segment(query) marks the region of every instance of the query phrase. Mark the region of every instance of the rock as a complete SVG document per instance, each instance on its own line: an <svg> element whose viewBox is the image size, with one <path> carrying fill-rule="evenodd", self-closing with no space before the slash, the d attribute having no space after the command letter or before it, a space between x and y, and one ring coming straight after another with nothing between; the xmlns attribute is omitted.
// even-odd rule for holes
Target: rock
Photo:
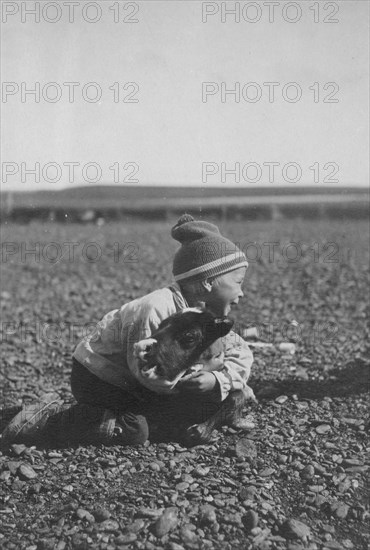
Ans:
<svg viewBox="0 0 370 550"><path fill-rule="evenodd" d="M149 465L149 467L152 471L159 472L161 471L161 469L160 465L156 462L151 462Z"/></svg>
<svg viewBox="0 0 370 550"><path fill-rule="evenodd" d="M209 473L210 469L211 468L207 467L198 466L191 472L193 476L198 477L204 477Z"/></svg>
<svg viewBox="0 0 370 550"><path fill-rule="evenodd" d="M346 467L346 472L355 473L362 473L366 472L369 468L369 465L365 465L361 466Z"/></svg>
<svg viewBox="0 0 370 550"><path fill-rule="evenodd" d="M98 525L99 530L109 532L114 532L119 530L119 525L117 521L111 519L107 519L103 521Z"/></svg>
<svg viewBox="0 0 370 550"><path fill-rule="evenodd" d="M118 536L115 540L115 544L120 545L126 545L130 544L136 540L137 540L137 535L134 533L129 533L125 534L122 534Z"/></svg>
<svg viewBox="0 0 370 550"><path fill-rule="evenodd" d="M232 513L234 514L224 514L220 519L220 523L230 524L232 525L241 526L242 524L242 520L241 515L237 513Z"/></svg>
<svg viewBox="0 0 370 550"><path fill-rule="evenodd" d="M251 328L244 329L243 334L243 338L258 340L259 337L258 328L254 327L249 327Z"/></svg>
<svg viewBox="0 0 370 550"><path fill-rule="evenodd" d="M347 504L343 503L339 503L339 504L334 511L336 517L337 517L340 519L344 519L347 517L349 509L349 507Z"/></svg>
<svg viewBox="0 0 370 550"><path fill-rule="evenodd" d="M314 466L310 464L307 464L303 469L300 474L303 479L310 480L314 477L315 471Z"/></svg>
<svg viewBox="0 0 370 550"><path fill-rule="evenodd" d="M37 477L37 474L32 467L26 464L21 464L18 469L18 475L21 479L26 481L29 480L33 479Z"/></svg>
<svg viewBox="0 0 370 550"><path fill-rule="evenodd" d="M105 508L101 507L97 507L92 512L94 517L97 522L102 522L110 518L111 517L111 513Z"/></svg>
<svg viewBox="0 0 370 550"><path fill-rule="evenodd" d="M308 486L308 488L311 492L318 493L322 492L325 488L325 486L323 485L310 485L312 486Z"/></svg>
<svg viewBox="0 0 370 550"><path fill-rule="evenodd" d="M363 466L364 464L363 462L357 459L356 459L347 458L342 461L342 466L346 468L349 467Z"/></svg>
<svg viewBox="0 0 370 550"><path fill-rule="evenodd" d="M347 539L346 539L342 541L342 544L346 549L351 550L354 548L354 545L351 540Z"/></svg>
<svg viewBox="0 0 370 550"><path fill-rule="evenodd" d="M76 515L79 519L88 521L89 523L93 523L95 520L94 516L91 513L84 509L80 508L76 510Z"/></svg>
<svg viewBox="0 0 370 550"><path fill-rule="evenodd" d="M139 517L151 519L158 519L163 513L163 508L158 509L146 508L140 508L137 513L138 518Z"/></svg>
<svg viewBox="0 0 370 550"><path fill-rule="evenodd" d="M21 463L16 461L9 461L5 464L7 468L14 476L16 474L19 467Z"/></svg>
<svg viewBox="0 0 370 550"><path fill-rule="evenodd" d="M186 545L184 546L191 546L197 544L198 540L198 538L195 532L188 525L184 525L180 530L180 537L181 541Z"/></svg>
<svg viewBox="0 0 370 550"><path fill-rule="evenodd" d="M257 448L253 440L246 438L241 438L236 444L235 449L235 453L237 457L240 457L253 458L257 457Z"/></svg>
<svg viewBox="0 0 370 550"><path fill-rule="evenodd" d="M10 447L15 455L19 456L27 449L26 445L22 444L12 444Z"/></svg>
<svg viewBox="0 0 370 550"><path fill-rule="evenodd" d="M177 515L178 511L176 507L171 507L166 509L163 513L157 520L153 526L152 529L153 534L158 538L161 538L178 525L178 519Z"/></svg>
<svg viewBox="0 0 370 550"><path fill-rule="evenodd" d="M300 521L295 519L289 519L283 524L282 529L283 534L288 538L305 540L309 537L311 533L310 529L307 525Z"/></svg>
<svg viewBox="0 0 370 550"><path fill-rule="evenodd" d="M279 344L278 348L279 350L289 354L294 355L296 351L296 347L294 343L289 343L283 342Z"/></svg>
<svg viewBox="0 0 370 550"><path fill-rule="evenodd" d="M251 531L253 529L258 526L259 518L258 513L253 510L248 510L245 515L243 519L244 519L244 523L247 530L247 531Z"/></svg>
<svg viewBox="0 0 370 550"><path fill-rule="evenodd" d="M177 484L176 483L175 489L178 491L186 491L189 487L189 483L185 482L181 482Z"/></svg>
<svg viewBox="0 0 370 550"><path fill-rule="evenodd" d="M322 424L318 426L317 426L315 430L317 434L318 434L322 435L327 433L331 431L331 428L329 424Z"/></svg>
<svg viewBox="0 0 370 550"><path fill-rule="evenodd" d="M281 404L285 403L288 399L288 396L284 395L279 395L281 396L278 396L275 400L276 403Z"/></svg>
<svg viewBox="0 0 370 550"><path fill-rule="evenodd" d="M136 519L130 524L125 527L126 530L131 533L137 533L141 531L145 526L145 523L143 519Z"/></svg>
<svg viewBox="0 0 370 550"><path fill-rule="evenodd" d="M41 539L38 544L37 546L37 550L54 550L56 542L54 538L50 538L52 539Z"/></svg>
<svg viewBox="0 0 370 550"><path fill-rule="evenodd" d="M170 542L168 546L168 549L171 550L185 550L184 546L178 544L174 542Z"/></svg>
<svg viewBox="0 0 370 550"><path fill-rule="evenodd" d="M211 524L216 522L217 520L216 511L214 507L210 505L206 504L201 507L200 512L200 517L201 523L206 524Z"/></svg>
<svg viewBox="0 0 370 550"><path fill-rule="evenodd" d="M0 480L5 481L5 482L9 480L11 476L11 472L8 470L4 470L0 475Z"/></svg>
<svg viewBox="0 0 370 550"><path fill-rule="evenodd" d="M275 473L275 470L272 468L266 468L264 469L257 474L261 477L268 477L274 473Z"/></svg>
<svg viewBox="0 0 370 550"><path fill-rule="evenodd" d="M239 492L239 496L241 500L253 500L257 491L257 489L255 486L249 485L251 486L242 487Z"/></svg>

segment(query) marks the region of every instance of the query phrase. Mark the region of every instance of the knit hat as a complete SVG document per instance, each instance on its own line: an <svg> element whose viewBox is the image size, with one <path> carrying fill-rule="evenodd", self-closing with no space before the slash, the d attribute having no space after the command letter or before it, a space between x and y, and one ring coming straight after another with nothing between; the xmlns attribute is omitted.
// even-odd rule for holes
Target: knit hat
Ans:
<svg viewBox="0 0 370 550"><path fill-rule="evenodd" d="M241 267L248 267L248 263L246 257L243 253L236 245L226 238L221 235L217 226L211 223L204 221L195 221L191 215L184 214L172 229L171 236L182 244L175 255L173 265L173 273L175 281L182 282L186 280L197 281L220 275Z"/></svg>

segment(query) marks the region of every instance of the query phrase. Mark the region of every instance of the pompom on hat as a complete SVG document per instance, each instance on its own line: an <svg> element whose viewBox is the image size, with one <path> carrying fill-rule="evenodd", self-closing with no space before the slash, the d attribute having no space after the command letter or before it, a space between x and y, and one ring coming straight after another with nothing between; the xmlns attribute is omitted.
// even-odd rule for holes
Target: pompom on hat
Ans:
<svg viewBox="0 0 370 550"><path fill-rule="evenodd" d="M241 267L248 267L248 263L246 257L243 253L236 245L226 238L221 235L217 226L211 223L204 221L196 221L190 214L185 214L179 218L176 225L171 229L171 236L182 244L176 253L173 262L173 273L175 281L179 282L204 280L208 278L217 276Z"/></svg>

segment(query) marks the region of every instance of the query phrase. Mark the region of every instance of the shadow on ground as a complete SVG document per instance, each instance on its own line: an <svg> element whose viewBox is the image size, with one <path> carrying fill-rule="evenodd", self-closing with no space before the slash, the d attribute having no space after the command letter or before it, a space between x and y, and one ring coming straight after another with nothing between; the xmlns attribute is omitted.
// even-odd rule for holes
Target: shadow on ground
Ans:
<svg viewBox="0 0 370 550"><path fill-rule="evenodd" d="M359 395L369 392L370 386L370 369L368 364L361 360L357 360L349 363L345 368L336 371L335 375L332 375L322 380L312 380L300 379L291 377L286 379L276 381L272 380L268 381L258 380L250 383L254 388L258 398L266 399L273 398L279 395L292 395L296 394L298 398L315 399L322 399L325 397L347 397L351 395Z"/></svg>

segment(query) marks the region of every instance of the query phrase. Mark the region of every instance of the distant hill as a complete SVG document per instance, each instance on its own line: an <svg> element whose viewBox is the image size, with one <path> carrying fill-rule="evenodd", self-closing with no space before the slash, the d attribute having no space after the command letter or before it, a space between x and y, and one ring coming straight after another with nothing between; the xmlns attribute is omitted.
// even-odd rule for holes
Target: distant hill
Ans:
<svg viewBox="0 0 370 550"><path fill-rule="evenodd" d="M13 208L26 207L30 208L47 207L65 207L92 208L100 206L108 207L137 206L150 203L156 204L169 202L174 203L179 199L199 199L203 202L208 199L240 197L284 197L291 196L300 197L309 196L361 195L365 197L368 192L366 188L354 187L324 187L320 186L302 187L255 187L251 188L235 187L214 187L140 186L99 185L101 186L85 186L68 188L56 191L52 190L45 190L26 192L2 192L0 195L3 209L8 207Z"/></svg>
<svg viewBox="0 0 370 550"><path fill-rule="evenodd" d="M28 223L31 219L62 222L92 222L100 220L122 220L130 216L155 219L164 219L187 212L197 216L215 216L224 219L263 219L287 217L342 217L363 218L368 216L369 193L365 188L321 187L261 187L249 188L237 187L231 188L219 187L112 186L89 186L63 189L58 191L6 192L1 194L1 222Z"/></svg>

